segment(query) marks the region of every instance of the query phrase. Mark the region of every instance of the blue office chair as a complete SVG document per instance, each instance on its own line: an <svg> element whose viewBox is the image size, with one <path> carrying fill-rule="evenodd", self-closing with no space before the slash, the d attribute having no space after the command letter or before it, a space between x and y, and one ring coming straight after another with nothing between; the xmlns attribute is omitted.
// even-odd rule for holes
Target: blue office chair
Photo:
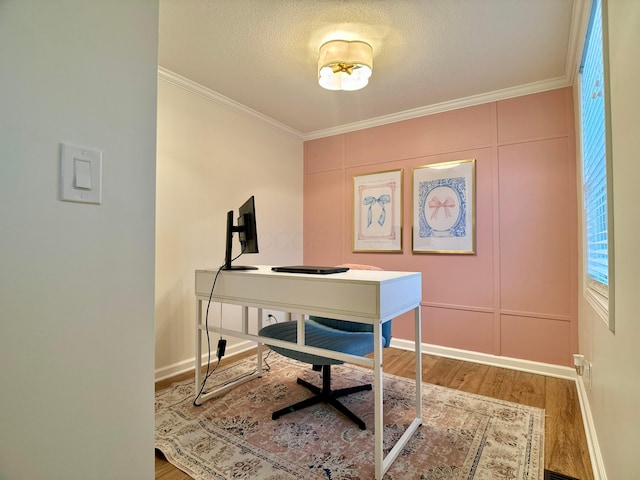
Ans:
<svg viewBox="0 0 640 480"><path fill-rule="evenodd" d="M314 316L310 316L305 322L305 341L307 345L360 356L368 355L374 351L374 343L373 326L361 323ZM356 415L341 403L338 398L357 392L373 389L371 384L361 385L335 390L331 390L331 365L344 363L343 361L310 354L266 344L273 350L280 354L311 365L316 372L322 370L322 389L299 378L296 382L305 387L316 395L307 399L279 410L272 413L272 420L284 415L323 402L330 404L357 424L362 430L366 429L365 423ZM297 342L297 322L290 321L268 325L260 330L259 335L275 339L293 342ZM391 338L391 320L382 325L383 346L388 348Z"/></svg>

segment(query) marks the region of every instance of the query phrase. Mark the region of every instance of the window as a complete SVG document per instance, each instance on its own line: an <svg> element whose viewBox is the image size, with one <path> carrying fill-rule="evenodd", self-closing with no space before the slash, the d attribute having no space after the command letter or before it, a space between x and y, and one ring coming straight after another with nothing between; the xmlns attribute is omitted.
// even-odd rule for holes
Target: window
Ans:
<svg viewBox="0 0 640 480"><path fill-rule="evenodd" d="M607 85L605 81L607 71L605 59L606 38L603 34L603 6L600 0L594 0L590 17L579 73L580 99L580 118L584 220L586 296L610 325L613 331L612 300L612 273L613 257L611 177L611 164Z"/></svg>

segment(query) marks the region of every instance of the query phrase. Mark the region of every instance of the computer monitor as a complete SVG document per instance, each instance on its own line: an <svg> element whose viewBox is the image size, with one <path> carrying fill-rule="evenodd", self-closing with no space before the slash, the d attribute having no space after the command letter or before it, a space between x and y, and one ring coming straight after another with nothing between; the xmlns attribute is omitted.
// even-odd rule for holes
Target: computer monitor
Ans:
<svg viewBox="0 0 640 480"><path fill-rule="evenodd" d="M257 269L257 267L240 265L232 265L233 235L234 231L240 234L238 235L241 248L241 254L250 253L259 253L257 234L254 196L252 196L239 208L238 215L237 225L234 225L234 212L230 210L227 214L226 239L225 262L222 270L250 270Z"/></svg>

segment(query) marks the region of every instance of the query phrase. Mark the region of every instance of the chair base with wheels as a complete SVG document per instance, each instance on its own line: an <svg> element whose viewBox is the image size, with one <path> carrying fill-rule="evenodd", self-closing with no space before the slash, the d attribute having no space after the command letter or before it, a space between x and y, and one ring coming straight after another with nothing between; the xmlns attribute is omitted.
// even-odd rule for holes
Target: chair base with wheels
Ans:
<svg viewBox="0 0 640 480"><path fill-rule="evenodd" d="M372 385L368 384L344 388L336 390L331 390L331 365L322 365L322 370L323 386L320 388L302 379L298 378L297 383L305 387L315 394L314 396L272 413L272 419L275 420L281 416L320 403L327 403L331 405L357 424L363 430L367 429L365 423L355 414L341 403L338 398L354 393L373 389Z"/></svg>
<svg viewBox="0 0 640 480"><path fill-rule="evenodd" d="M314 396L274 412L271 417L275 420L282 416L319 403L328 403L354 422L362 429L366 429L366 423L337 399L358 392L372 390L372 385L368 384L333 390L331 386L331 365L345 363L341 361L270 345L266 342L271 349L283 355L299 361L312 364L315 370L322 369L322 388L315 386L304 380L298 378L296 382L310 390ZM307 345L360 356L364 356L373 352L374 346L373 325L311 316L305 323L305 341ZM297 339L297 322L291 321L266 326L260 330L259 335L281 340L290 341L295 343ZM382 325L383 346L389 346L391 335L391 321Z"/></svg>

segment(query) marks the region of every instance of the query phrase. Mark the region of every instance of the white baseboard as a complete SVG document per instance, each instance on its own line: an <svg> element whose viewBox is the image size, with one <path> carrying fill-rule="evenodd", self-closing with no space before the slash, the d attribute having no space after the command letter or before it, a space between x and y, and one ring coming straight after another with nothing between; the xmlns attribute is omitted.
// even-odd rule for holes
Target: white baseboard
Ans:
<svg viewBox="0 0 640 480"><path fill-rule="evenodd" d="M576 385L593 472L594 480L607 480L606 474L587 395L582 377L578 376L573 368L543 363L464 350L422 343L421 353L448 358L510 369L575 381ZM390 346L404 350L415 351L414 342L401 339L392 339Z"/></svg>
<svg viewBox="0 0 640 480"><path fill-rule="evenodd" d="M583 377L577 377L576 382L585 432L594 476L594 480L607 480L607 477L597 437L594 423L584 382Z"/></svg>
<svg viewBox="0 0 640 480"><path fill-rule="evenodd" d="M573 368L537 362L470 351L428 344L422 344L422 353L432 355L494 366L571 380L576 380L576 374ZM160 381L189 371L194 370L194 359L189 359L155 370L155 382ZM252 341L243 341L227 348L226 355L228 356L240 353L255 347ZM392 338L390 346L399 349L413 351L414 347L413 341ZM207 360L206 352L202 357L203 362Z"/></svg>
<svg viewBox="0 0 640 480"><path fill-rule="evenodd" d="M510 369L560 378L567 379L575 381L576 375L575 370L570 367L556 365L508 357L499 356L488 354L422 343L422 353L448 358ZM399 339L391 339L391 346L400 349L414 351L414 341Z"/></svg>
<svg viewBox="0 0 640 480"><path fill-rule="evenodd" d="M190 371L194 371L195 369L194 359L192 358L164 367L155 370L155 383ZM242 341L236 344L228 346L225 353L225 358L237 354L244 352L252 348L255 348L255 342L247 341ZM202 361L204 365L207 361L208 355L206 351L202 356ZM213 363L215 360L215 351L214 350L210 356Z"/></svg>

